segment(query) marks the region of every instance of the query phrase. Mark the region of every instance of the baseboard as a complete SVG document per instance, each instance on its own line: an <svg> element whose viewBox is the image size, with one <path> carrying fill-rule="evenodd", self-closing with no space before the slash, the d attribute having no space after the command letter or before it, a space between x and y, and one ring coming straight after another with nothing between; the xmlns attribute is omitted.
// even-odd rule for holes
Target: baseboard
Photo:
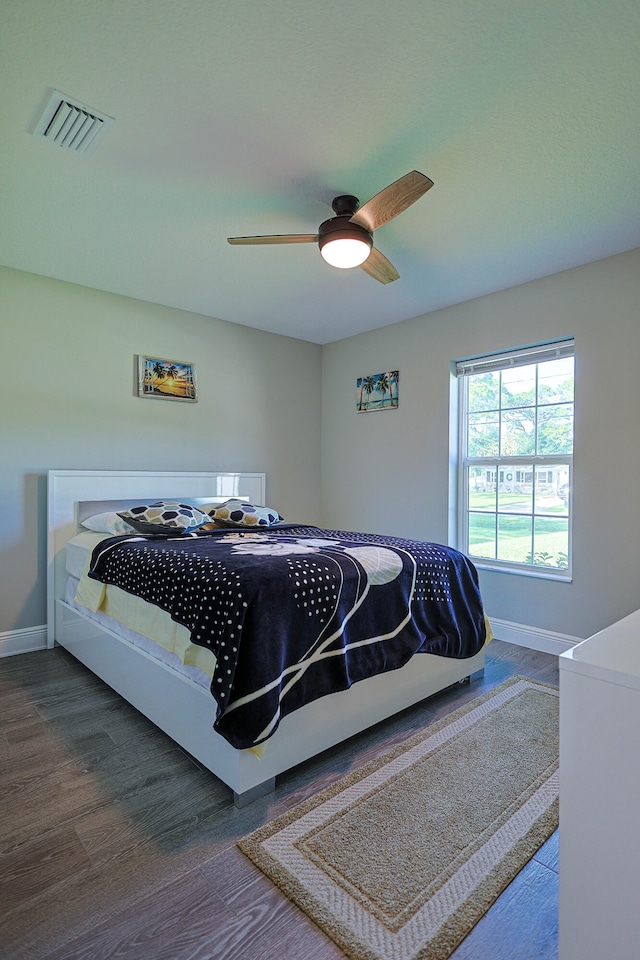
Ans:
<svg viewBox="0 0 640 960"><path fill-rule="evenodd" d="M489 617L494 636L498 639L537 650L558 655L575 646L582 639L495 618ZM47 645L47 629L45 625L0 633L0 657L46 649Z"/></svg>
<svg viewBox="0 0 640 960"><path fill-rule="evenodd" d="M502 620L488 616L495 637L500 640L519 645L538 651L559 655L570 649L583 639L538 628Z"/></svg>
<svg viewBox="0 0 640 960"><path fill-rule="evenodd" d="M46 625L19 629L0 633L0 657L11 656L17 654L32 652L45 649L47 648L47 629Z"/></svg>

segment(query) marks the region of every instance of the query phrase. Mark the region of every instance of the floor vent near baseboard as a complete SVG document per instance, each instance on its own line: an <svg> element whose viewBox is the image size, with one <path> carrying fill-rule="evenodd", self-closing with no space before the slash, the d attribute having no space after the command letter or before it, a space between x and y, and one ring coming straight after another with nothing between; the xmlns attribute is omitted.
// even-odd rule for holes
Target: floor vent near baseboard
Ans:
<svg viewBox="0 0 640 960"><path fill-rule="evenodd" d="M66 96L58 91L53 90L32 131L34 135L44 138L71 152L87 154L92 152L113 122L113 118L100 113Z"/></svg>

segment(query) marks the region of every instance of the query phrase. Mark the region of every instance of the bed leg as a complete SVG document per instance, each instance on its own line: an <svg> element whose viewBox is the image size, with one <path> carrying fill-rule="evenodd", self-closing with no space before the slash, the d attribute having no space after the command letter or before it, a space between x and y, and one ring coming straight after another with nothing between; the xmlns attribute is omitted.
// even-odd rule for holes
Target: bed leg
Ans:
<svg viewBox="0 0 640 960"><path fill-rule="evenodd" d="M484 676L484 666L482 668L467 676L457 682L461 685L468 685L472 682L482 679Z"/></svg>
<svg viewBox="0 0 640 960"><path fill-rule="evenodd" d="M234 804L239 810L260 797L274 792L275 788L275 776L266 781L241 793L233 792Z"/></svg>

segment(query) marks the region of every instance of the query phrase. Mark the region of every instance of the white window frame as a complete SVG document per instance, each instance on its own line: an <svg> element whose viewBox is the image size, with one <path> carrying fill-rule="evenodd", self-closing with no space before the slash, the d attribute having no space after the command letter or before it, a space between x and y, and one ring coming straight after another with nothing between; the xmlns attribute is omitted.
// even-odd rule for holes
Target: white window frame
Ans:
<svg viewBox="0 0 640 960"><path fill-rule="evenodd" d="M462 552L470 556L476 567L543 579L571 581L572 577L573 454L552 455L506 456L491 458L472 458L467 456L467 376L476 373L493 372L519 366L574 356L574 339L564 339L504 352L456 361L452 371L458 382L453 410L457 407L457 545ZM499 471L511 468L515 471L526 468L544 468L545 464L567 466L569 489L567 505L568 537L568 566L563 568L478 557L470 554L468 539L469 490L468 473L470 467L481 466L494 476Z"/></svg>

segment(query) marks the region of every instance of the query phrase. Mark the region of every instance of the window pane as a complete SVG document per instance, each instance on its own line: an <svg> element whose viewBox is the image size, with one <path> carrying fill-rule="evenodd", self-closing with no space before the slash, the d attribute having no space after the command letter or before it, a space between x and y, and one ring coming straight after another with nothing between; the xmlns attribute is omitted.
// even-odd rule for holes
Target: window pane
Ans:
<svg viewBox="0 0 640 960"><path fill-rule="evenodd" d="M536 364L528 365L502 370L502 387L501 396L503 408L530 406L534 406L536 401Z"/></svg>
<svg viewBox="0 0 640 960"><path fill-rule="evenodd" d="M520 563L530 563L532 544L532 517L513 517L500 514L498 518L498 537L497 558L502 560Z"/></svg>
<svg viewBox="0 0 640 960"><path fill-rule="evenodd" d="M538 566L548 566L556 568L568 568L569 541L568 534L568 520L560 518L536 517L534 528L534 564Z"/></svg>
<svg viewBox="0 0 640 960"><path fill-rule="evenodd" d="M569 486L569 468L566 464L550 464L543 467L536 467L536 480L535 509L536 515L543 514L549 514L557 516L568 516Z"/></svg>
<svg viewBox="0 0 640 960"><path fill-rule="evenodd" d="M470 513L468 520L468 534L469 554L476 557L495 559L495 543L496 519L495 514Z"/></svg>
<svg viewBox="0 0 640 960"><path fill-rule="evenodd" d="M538 364L538 403L574 402L574 357L564 359L545 362Z"/></svg>
<svg viewBox="0 0 640 960"><path fill-rule="evenodd" d="M503 464L499 468L498 507L499 513L514 513L531 515L533 511L533 470L531 466L523 467L507 466Z"/></svg>
<svg viewBox="0 0 640 960"><path fill-rule="evenodd" d="M468 377L468 411L474 412L493 409L497 409L499 405L500 377L500 372L490 372L482 374L472 375Z"/></svg>
<svg viewBox="0 0 640 960"><path fill-rule="evenodd" d="M535 453L535 407L527 409L515 409L506 411L502 413L500 454L504 456L526 456Z"/></svg>
<svg viewBox="0 0 640 960"><path fill-rule="evenodd" d="M467 456L472 457L497 457L499 452L499 424L498 415L496 411L470 414L468 418L468 437Z"/></svg>
<svg viewBox="0 0 640 960"><path fill-rule="evenodd" d="M549 455L571 453L573 445L573 403L538 407L538 453L542 455Z"/></svg>
<svg viewBox="0 0 640 960"><path fill-rule="evenodd" d="M470 466L468 480L468 499L469 509L479 511L489 511L495 514L496 504L496 467L484 466Z"/></svg>

